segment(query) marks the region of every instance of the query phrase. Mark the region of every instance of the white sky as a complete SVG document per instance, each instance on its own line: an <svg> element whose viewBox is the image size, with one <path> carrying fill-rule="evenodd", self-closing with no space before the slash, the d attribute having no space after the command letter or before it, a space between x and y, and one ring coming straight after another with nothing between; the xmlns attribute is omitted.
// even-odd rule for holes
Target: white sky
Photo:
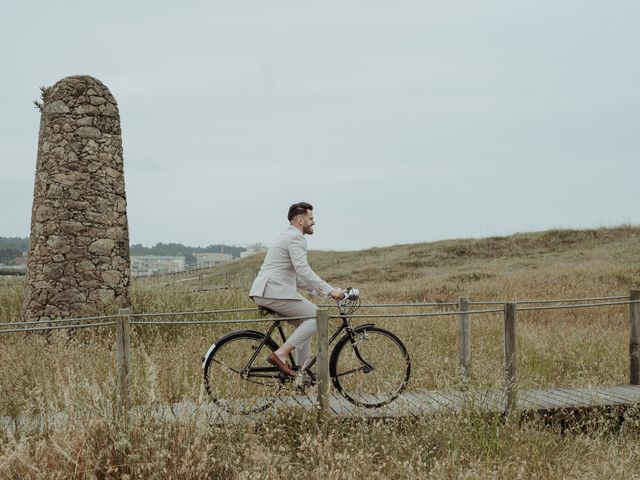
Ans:
<svg viewBox="0 0 640 480"><path fill-rule="evenodd" d="M89 74L106 83L118 101L122 123L131 243L179 242L191 245L267 243L286 226L286 211L292 202L307 201L315 205L316 233L308 242L313 249L353 249L447 238L483 236L561 227L609 226L620 223L640 223L637 205L640 180L640 2L579 0L499 1L252 1L166 2L22 1L0 0L0 63L2 70L0 97L0 236L28 236L40 114L32 106L41 85L51 85L67 75Z"/></svg>

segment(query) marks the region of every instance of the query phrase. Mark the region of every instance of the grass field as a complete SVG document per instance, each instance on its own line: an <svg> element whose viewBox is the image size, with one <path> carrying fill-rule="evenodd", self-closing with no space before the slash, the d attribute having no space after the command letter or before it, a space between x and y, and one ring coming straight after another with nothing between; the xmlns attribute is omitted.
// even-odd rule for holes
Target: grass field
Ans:
<svg viewBox="0 0 640 480"><path fill-rule="evenodd" d="M411 477L434 478L632 478L640 468L640 415L628 411L624 422L604 413L561 425L539 419L513 424L467 412L461 415L381 422L329 420L320 423L312 413L276 411L253 420L211 427L195 421L160 422L147 415L125 425L114 420L113 328L46 335L0 335L0 416L69 414L63 422L44 424L35 432L8 427L0 431L0 478L190 478L260 478L286 475L291 478ZM363 303L450 302L467 295L473 300L515 300L623 295L640 286L640 228L625 226L616 228L572 231L562 230L474 240L456 240L373 249L359 252L310 252L313 269L334 285L360 287ZM519 313L518 320L518 374L521 387L560 385L618 384L628 382L628 305L602 308ZM209 327L135 327L132 334L132 403L145 409L158 402L205 401L199 360L212 341L235 326ZM205 291L197 292L198 279L174 281L140 280L134 282L132 310L137 313L184 311L252 306L246 291L263 257L258 256L211 269L204 278ZM405 341L412 358L411 390L457 388L464 381L458 373L456 317L384 319L375 323L396 332ZM502 314L496 313L472 318L472 387L502 387L503 378ZM7 279L0 284L0 321L17 321L23 290L21 282ZM235 313L221 318L248 318ZM374 310L398 314L401 309ZM401 312L427 310L411 307ZM231 289L216 289L229 282Z"/></svg>

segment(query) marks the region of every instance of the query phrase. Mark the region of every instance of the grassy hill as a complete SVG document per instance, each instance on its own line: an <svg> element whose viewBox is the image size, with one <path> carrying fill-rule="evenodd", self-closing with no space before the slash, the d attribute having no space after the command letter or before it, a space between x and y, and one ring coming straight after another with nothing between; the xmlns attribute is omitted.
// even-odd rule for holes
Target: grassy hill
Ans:
<svg viewBox="0 0 640 480"><path fill-rule="evenodd" d="M640 286L640 227L622 225L622 227L585 230L555 230L480 239L464 239L402 245L351 252L311 251L309 257L312 268L330 283L339 286L356 286L378 301L449 301L463 295L490 300L496 299L555 298L600 295L610 292L627 293L630 288ZM205 273L205 286L225 285L229 282L235 287L248 289L264 258L262 254L235 262L214 267ZM194 287L198 281L192 279L191 283Z"/></svg>
<svg viewBox="0 0 640 480"><path fill-rule="evenodd" d="M192 422L154 420L152 414L158 403L209 401L202 384L201 356L219 336L243 326L228 324L212 326L133 326L129 398L141 414L124 425L113 420L115 373L113 358L114 333L112 328L46 335L0 335L0 416L15 420L0 435L0 478L125 478L156 478L161 471L166 478L297 478L302 475L311 478L634 478L640 470L640 410L589 412L581 420L564 417L561 426L546 418L509 422L498 416L483 416L470 409L457 415L427 416L395 421L327 419L319 422L316 414L280 409L255 418L213 426L195 415ZM474 300L508 300L623 295L640 286L640 227L624 227L590 230L557 230L482 239L454 240L371 249L355 252L309 252L313 269L334 285L361 287L363 302L454 301L463 294ZM517 366L519 388L626 384L629 373L629 309L628 305L570 310L519 311L517 319ZM471 376L462 377L458 368L457 316L363 319L393 331L404 341L411 356L409 391L502 388L504 384L503 311L471 316L472 359ZM260 255L209 269L203 281L208 290L199 291L199 278L136 279L132 290L133 312L180 312L249 306L248 289L264 257ZM23 294L21 281L0 282L0 318L16 321ZM19 428L21 415L52 414L64 411L58 422L44 421L36 432ZM358 313L407 313L451 308L361 308ZM243 312L221 316L201 315L197 319L250 318L256 314ZM264 324L253 324L249 327L264 331ZM230 283L229 289L213 288Z"/></svg>

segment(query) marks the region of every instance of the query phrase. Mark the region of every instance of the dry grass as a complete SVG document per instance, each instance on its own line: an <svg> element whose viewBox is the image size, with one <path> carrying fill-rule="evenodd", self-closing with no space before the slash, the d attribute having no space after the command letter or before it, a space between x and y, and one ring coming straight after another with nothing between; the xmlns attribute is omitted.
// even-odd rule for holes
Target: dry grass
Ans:
<svg viewBox="0 0 640 480"><path fill-rule="evenodd" d="M15 421L0 431L0 478L190 478L260 478L284 475L294 478L406 477L443 478L523 478L547 476L553 478L631 478L639 468L639 413L629 411L624 422L604 414L573 423L570 432L536 420L513 425L469 412L462 415L382 422L329 420L322 424L310 413L277 411L252 421L211 426L195 419L169 423L145 415L125 425L114 420L113 331L107 329L66 334L0 336L0 416ZM315 270L334 284L360 286L365 302L454 301L463 294L482 301L621 295L640 286L640 229L631 227L585 231L555 231L480 240L464 240L400 246L356 252L311 252L310 259ZM606 384L625 383L628 372L628 306L599 309L519 313L518 370L521 386ZM155 402L205 401L199 360L212 341L234 326L210 327L149 327L133 329L132 402L147 412ZM262 258L254 257L209 271L204 286L213 287L231 282L232 289L194 292L197 278L165 286L156 281L136 282L133 292L134 312L182 311L252 306L245 292ZM458 388L456 317L423 319L388 319L375 322L396 332L409 347L413 368L410 390ZM502 315L491 314L472 318L474 387L502 385ZM3 321L16 320L22 297L22 284L13 280L0 284L0 314ZM33 429L20 428L20 417L40 415L52 422Z"/></svg>

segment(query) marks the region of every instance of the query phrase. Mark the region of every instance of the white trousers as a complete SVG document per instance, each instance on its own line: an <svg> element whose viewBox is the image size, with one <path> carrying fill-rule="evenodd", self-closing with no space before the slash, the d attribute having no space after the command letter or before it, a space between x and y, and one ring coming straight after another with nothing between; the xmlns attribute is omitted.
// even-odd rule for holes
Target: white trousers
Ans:
<svg viewBox="0 0 640 480"><path fill-rule="evenodd" d="M311 340L316 331L316 324L317 306L302 297L300 300L280 299L267 298L263 297L253 297L253 299L259 306L263 306L271 309L278 313L280 317L313 317L306 320L292 320L287 323L297 327L286 342L293 346L296 352L296 363L302 367L311 359Z"/></svg>

